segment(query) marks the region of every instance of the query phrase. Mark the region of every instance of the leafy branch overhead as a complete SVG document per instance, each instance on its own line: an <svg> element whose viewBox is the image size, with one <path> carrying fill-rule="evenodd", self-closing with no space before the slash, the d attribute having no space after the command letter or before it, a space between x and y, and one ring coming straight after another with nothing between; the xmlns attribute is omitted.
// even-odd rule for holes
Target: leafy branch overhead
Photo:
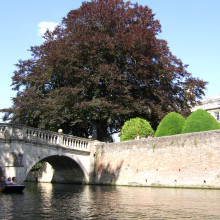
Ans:
<svg viewBox="0 0 220 220"><path fill-rule="evenodd" d="M159 21L154 19L154 15L149 7L118 0L93 0L89 2L84 2L79 9L70 11L57 28L52 32L48 32L44 35L45 41L40 45L29 48L32 53L31 59L18 61L12 84L13 90L17 91L17 96L13 98L13 104L11 108L1 110L6 113L4 119L30 126L53 130L61 128L67 133L86 137L96 131L98 140L107 140L111 133L118 132L126 120L136 117L141 117L147 119L155 129L162 118L168 113L174 111L189 115L189 106L196 104L196 98L200 98L204 93L206 82L196 78L186 71L186 66L170 52L166 41L158 38L161 28Z"/></svg>

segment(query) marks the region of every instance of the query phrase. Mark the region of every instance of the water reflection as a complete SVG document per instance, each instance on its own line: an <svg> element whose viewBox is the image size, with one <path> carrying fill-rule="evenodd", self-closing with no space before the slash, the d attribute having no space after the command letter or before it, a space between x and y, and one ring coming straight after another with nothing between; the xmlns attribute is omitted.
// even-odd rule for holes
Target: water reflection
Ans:
<svg viewBox="0 0 220 220"><path fill-rule="evenodd" d="M220 219L220 212L219 208L220 200L220 190L169 189L157 188L121 187L99 186L86 186L66 184L52 184L48 183L42 184L27 183L24 193L20 194L0 194L0 199L1 203L0 210L0 219L181 219L185 218L194 219Z"/></svg>

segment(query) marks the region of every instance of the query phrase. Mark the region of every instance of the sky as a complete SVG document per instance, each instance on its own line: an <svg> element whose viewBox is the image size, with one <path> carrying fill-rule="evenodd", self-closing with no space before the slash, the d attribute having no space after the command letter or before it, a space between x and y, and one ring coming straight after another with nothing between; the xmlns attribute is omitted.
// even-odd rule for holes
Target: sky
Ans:
<svg viewBox="0 0 220 220"><path fill-rule="evenodd" d="M131 2L150 7L155 15L155 18L159 20L162 27L162 32L158 37L167 41L171 52L185 64L189 64L187 71L191 73L193 77L199 78L208 82L207 89L205 92L205 98L212 97L220 94L220 0L131 0ZM40 0L36 1L24 0L19 1L15 0L6 1L0 0L0 80L0 109L12 106L11 98L17 96L11 86L13 73L16 69L15 65L20 59L25 60L31 58L29 50L31 46L37 46L43 43L42 35L47 28L51 28L62 21L62 18L66 16L69 11L80 7L83 1L79 0Z"/></svg>

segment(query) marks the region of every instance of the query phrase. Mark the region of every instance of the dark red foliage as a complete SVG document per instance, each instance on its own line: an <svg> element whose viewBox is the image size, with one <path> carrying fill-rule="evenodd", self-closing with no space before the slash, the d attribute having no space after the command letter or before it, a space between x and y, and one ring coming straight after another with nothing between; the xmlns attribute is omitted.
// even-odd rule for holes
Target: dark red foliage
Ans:
<svg viewBox="0 0 220 220"><path fill-rule="evenodd" d="M106 140L111 133L119 131L125 121L134 117L142 117L149 121L154 128L164 116L170 112L178 112L184 115L188 115L191 107L196 103L196 99L201 97L204 93L206 82L192 77L186 70L186 66L170 52L166 41L157 38L158 33L162 30L158 20L155 20L150 8L120 0L95 0L83 3L79 10L71 10L54 32L46 32L44 43L39 46L31 47L32 59L18 62L17 69L14 73L12 86L14 90L18 91L17 96L13 99L14 105L9 109L2 110L5 114L5 118L18 123L46 129L55 130L61 128L66 132L74 135L85 136L92 134L92 128L98 129L98 140Z"/></svg>

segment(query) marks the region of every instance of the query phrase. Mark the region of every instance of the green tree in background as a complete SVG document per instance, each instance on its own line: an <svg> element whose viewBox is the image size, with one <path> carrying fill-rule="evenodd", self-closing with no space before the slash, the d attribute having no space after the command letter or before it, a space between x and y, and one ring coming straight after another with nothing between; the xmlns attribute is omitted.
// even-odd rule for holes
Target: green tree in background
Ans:
<svg viewBox="0 0 220 220"><path fill-rule="evenodd" d="M118 0L93 0L89 2L84 2L79 9L70 11L57 28L52 32L47 31L44 37L45 41L39 46L34 46L30 48L32 55L30 59L20 60L14 73L12 85L17 94L13 99L13 104L11 108L0 110L5 113L4 120L29 126L56 131L61 127L65 133L83 137L91 135L99 140L107 141L112 134L118 132L126 120L136 117L146 118L155 129L160 121L167 113L174 111L188 116L190 107L196 104L196 99L201 97L204 93L206 82L193 77L186 70L186 66L170 52L167 42L157 37L161 30L160 22L154 19L154 15L149 7Z"/></svg>
<svg viewBox="0 0 220 220"><path fill-rule="evenodd" d="M172 112L170 113L164 117L158 126L155 135L155 137L167 136L172 135L181 134L183 126L185 122L185 118L181 115L178 113Z"/></svg>
<svg viewBox="0 0 220 220"><path fill-rule="evenodd" d="M150 134L154 134L154 131L148 121L144 120L145 119L139 118L138 117L129 120L125 122L122 128L121 132L120 141L123 141L134 140L137 134L139 134L141 139L143 136L147 136L146 137Z"/></svg>
<svg viewBox="0 0 220 220"><path fill-rule="evenodd" d="M199 109L194 112L187 118L185 123L183 127L182 133L189 133L196 132L213 130L220 129L220 125L218 122L211 114L204 110L200 109Z"/></svg>

